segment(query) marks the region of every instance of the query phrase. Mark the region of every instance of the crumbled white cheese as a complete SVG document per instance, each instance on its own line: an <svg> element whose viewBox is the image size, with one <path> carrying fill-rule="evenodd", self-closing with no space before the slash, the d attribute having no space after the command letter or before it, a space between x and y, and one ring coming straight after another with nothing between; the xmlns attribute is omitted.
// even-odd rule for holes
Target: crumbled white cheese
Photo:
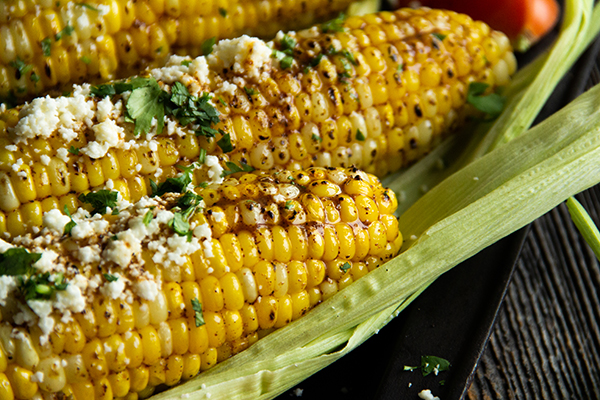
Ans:
<svg viewBox="0 0 600 400"><path fill-rule="evenodd" d="M15 145L6 145L5 148L7 151L16 152L18 149L19 148Z"/></svg>
<svg viewBox="0 0 600 400"><path fill-rule="evenodd" d="M51 160L51 158L47 155L43 155L39 157L42 164L48 166Z"/></svg>
<svg viewBox="0 0 600 400"><path fill-rule="evenodd" d="M296 397L301 397L303 393L303 389L299 388L295 388L293 392Z"/></svg>
<svg viewBox="0 0 600 400"><path fill-rule="evenodd" d="M220 222L225 216L226 215L222 212L220 212L216 211L218 212L213 212L212 215L214 219L216 222Z"/></svg>
<svg viewBox="0 0 600 400"><path fill-rule="evenodd" d="M194 59L191 63L189 67L189 73L201 82L199 83L205 84L209 82L209 70L207 62L206 57L202 56Z"/></svg>
<svg viewBox="0 0 600 400"><path fill-rule="evenodd" d="M205 165L209 168L207 174L208 178L210 179L209 184L221 184L223 181L223 177L222 175L224 170L219 161L218 157L214 156L208 155L205 158Z"/></svg>
<svg viewBox="0 0 600 400"><path fill-rule="evenodd" d="M221 92L229 94L230 96L234 96L235 95L235 91L237 88L237 86L227 81L223 81L218 91Z"/></svg>
<svg viewBox="0 0 600 400"><path fill-rule="evenodd" d="M427 389L420 391L418 395L421 399L428 400L440 400L440 398L436 396L433 395L429 389Z"/></svg>
<svg viewBox="0 0 600 400"><path fill-rule="evenodd" d="M46 227L60 235L63 235L65 225L70 222L70 218L66 215L64 215L61 211L57 209L53 209L44 213L42 221L44 227Z"/></svg>
<svg viewBox="0 0 600 400"><path fill-rule="evenodd" d="M144 281L139 281L134 284L134 290L138 296L144 299L149 301L153 301L158 294L158 288L156 283L152 281L148 280L142 280Z"/></svg>
<svg viewBox="0 0 600 400"><path fill-rule="evenodd" d="M41 258L36 262L32 266L38 270L43 273L52 271L56 269L55 261L59 256L55 251L51 250L45 250L41 252Z"/></svg>
<svg viewBox="0 0 600 400"><path fill-rule="evenodd" d="M43 334L40 337L40 344L44 345L48 343L49 334L51 333L54 327L55 323L54 319L50 316L52 312L52 304L50 301L34 300L30 300L26 302L31 309L39 318L38 325Z"/></svg>
<svg viewBox="0 0 600 400"><path fill-rule="evenodd" d="M17 286L17 277L15 276L2 275L0 278L0 306L6 306L6 301L10 296L13 291Z"/></svg>
<svg viewBox="0 0 600 400"><path fill-rule="evenodd" d="M100 288L100 292L106 296L112 298L110 299L115 299L120 298L124 291L126 286L125 278L117 274L112 274L118 278L118 279L112 282L107 282Z"/></svg>
<svg viewBox="0 0 600 400"><path fill-rule="evenodd" d="M272 60L271 55L273 50L262 40L244 35L238 38L221 40L214 46L213 51L208 57L208 62L211 67L217 67L221 66L225 68L233 67L233 72L253 78L259 78L262 72L270 68Z"/></svg>
<svg viewBox="0 0 600 400"><path fill-rule="evenodd" d="M122 127L118 126L114 120L109 119L98 124L94 125L92 129L95 135L95 141L91 141L85 146L80 149L80 152L87 155L91 158L97 159L105 156L109 149L118 145L120 140L124 135L124 131Z"/></svg>

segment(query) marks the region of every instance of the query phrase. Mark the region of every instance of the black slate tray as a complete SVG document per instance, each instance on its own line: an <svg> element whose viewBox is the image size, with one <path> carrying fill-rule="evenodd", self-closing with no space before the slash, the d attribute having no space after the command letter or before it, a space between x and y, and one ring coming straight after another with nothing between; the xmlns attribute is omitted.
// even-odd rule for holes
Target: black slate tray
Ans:
<svg viewBox="0 0 600 400"><path fill-rule="evenodd" d="M430 389L432 393L444 400L464 398L472 380L478 362L485 347L509 283L524 240L528 231L526 227L496 243L442 276L425 291L405 310L376 335L344 358L310 377L295 388L279 396L278 400L293 398L299 395L304 399L374 399L381 400L418 399L418 393L424 389ZM560 83L534 123L538 123L554 113L583 92L600 49L600 40L596 40ZM424 378L419 371L409 372L404 370L404 365L419 365L421 355L435 355L449 360L452 364L451 369L436 376L432 373ZM519 57L519 65L525 65L552 43L558 33L556 28L553 33L545 38L527 53Z"/></svg>

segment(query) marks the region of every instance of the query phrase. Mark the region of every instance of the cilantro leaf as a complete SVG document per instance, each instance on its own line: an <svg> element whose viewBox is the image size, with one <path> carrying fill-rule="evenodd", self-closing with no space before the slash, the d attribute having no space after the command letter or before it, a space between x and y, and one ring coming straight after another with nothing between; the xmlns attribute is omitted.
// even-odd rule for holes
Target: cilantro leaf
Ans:
<svg viewBox="0 0 600 400"><path fill-rule="evenodd" d="M449 370L450 366L450 362L447 360L439 357L433 356L421 356L421 363L420 367L422 371L423 376L426 376L433 372L437 375L437 372L441 372L444 371Z"/></svg>
<svg viewBox="0 0 600 400"><path fill-rule="evenodd" d="M344 30L343 23L345 18L345 14L341 13L338 17L322 24L321 29L323 33L334 32L343 32Z"/></svg>
<svg viewBox="0 0 600 400"><path fill-rule="evenodd" d="M77 225L75 221L74 221L68 208L66 204L65 203L63 210L68 217L70 218L70 222L67 223L64 228L63 234L66 235L71 235L71 232L73 228Z"/></svg>
<svg viewBox="0 0 600 400"><path fill-rule="evenodd" d="M88 9L94 11L98 12L99 10L96 8L87 3L86 3L80 2L82 3L77 3L77 5Z"/></svg>
<svg viewBox="0 0 600 400"><path fill-rule="evenodd" d="M195 312L195 323L196 327L201 327L199 326L205 325L205 323L202 310L202 306L198 299L196 298L191 300L192 308Z"/></svg>
<svg viewBox="0 0 600 400"><path fill-rule="evenodd" d="M77 148L72 145L68 150L68 152L75 155L79 155L80 151L79 148Z"/></svg>
<svg viewBox="0 0 600 400"><path fill-rule="evenodd" d="M165 111L162 93L166 93L159 86L155 79L146 79L146 85L134 88L131 93L127 101L126 108L129 115L135 122L134 135L138 136L141 133L148 133L152 125L152 119L156 117L157 125L157 131L159 135L162 131ZM134 83L135 79L131 81Z"/></svg>
<svg viewBox="0 0 600 400"><path fill-rule="evenodd" d="M293 208L293 204L291 200L287 200L289 201L286 201L285 206L284 206L286 210L289 210Z"/></svg>
<svg viewBox="0 0 600 400"><path fill-rule="evenodd" d="M219 13L223 18L227 17L228 14L226 9L221 7L220 7L218 11L219 11Z"/></svg>
<svg viewBox="0 0 600 400"><path fill-rule="evenodd" d="M251 96L259 94L258 93L258 91L256 89L245 86L244 89L247 95Z"/></svg>
<svg viewBox="0 0 600 400"><path fill-rule="evenodd" d="M61 31L56 34L55 35L55 41L58 41L62 39L64 35L71 36L74 30L75 29L71 26L67 24Z"/></svg>
<svg viewBox="0 0 600 400"><path fill-rule="evenodd" d="M216 37L211 37L202 43L201 47L202 55L206 56L212 53L214 45L215 45L216 41Z"/></svg>
<svg viewBox="0 0 600 400"><path fill-rule="evenodd" d="M404 371L411 371L411 373L414 369L415 370L419 368L418 366L409 366L405 365L403 368Z"/></svg>
<svg viewBox="0 0 600 400"><path fill-rule="evenodd" d="M314 67L318 66L324 56L323 53L320 53L310 61L309 64L310 67Z"/></svg>
<svg viewBox="0 0 600 400"><path fill-rule="evenodd" d="M13 61L9 62L9 65L17 70L17 73L15 77L17 80L27 73L32 70L33 66L30 64L25 63L25 62L18 57L17 57L15 61Z"/></svg>
<svg viewBox="0 0 600 400"><path fill-rule="evenodd" d="M200 196L191 191L186 191L186 193L178 199L178 203L177 204L182 210L186 210L190 207L194 207L198 206L203 199L202 196Z"/></svg>
<svg viewBox="0 0 600 400"><path fill-rule="evenodd" d="M57 290L65 290L68 285L64 280L64 276L62 274L58 274L51 277L50 273L46 272L47 273L32 275L28 280L20 279L20 288L25 300L40 299L50 299L53 293Z"/></svg>
<svg viewBox="0 0 600 400"><path fill-rule="evenodd" d="M46 57L52 56L51 55L51 39L48 37L47 37L40 41L43 55Z"/></svg>
<svg viewBox="0 0 600 400"><path fill-rule="evenodd" d="M103 274L103 275L105 279L109 282L114 282L118 280L120 278L117 276L106 273Z"/></svg>
<svg viewBox="0 0 600 400"><path fill-rule="evenodd" d="M471 82L469 85L467 95L467 102L472 105L478 110L488 114L492 117L496 117L501 113L505 103L506 98L495 93L492 93L488 95L483 95L483 94L489 85L481 82Z"/></svg>
<svg viewBox="0 0 600 400"><path fill-rule="evenodd" d="M83 63L88 64L92 63L91 62L91 61L90 57L83 55L85 56L80 57L80 59Z"/></svg>
<svg viewBox="0 0 600 400"><path fill-rule="evenodd" d="M151 210L148 210L144 216L143 221L144 225L147 226L149 225L152 220L154 216Z"/></svg>
<svg viewBox="0 0 600 400"><path fill-rule="evenodd" d="M291 67L293 63L294 59L290 56L287 56L280 60L280 67L283 69L287 69Z"/></svg>
<svg viewBox="0 0 600 400"><path fill-rule="evenodd" d="M190 231L190 226L183 213L179 212L175 212L173 219L169 220L168 226L176 233L180 236L187 236Z"/></svg>
<svg viewBox="0 0 600 400"><path fill-rule="evenodd" d="M358 65L358 63L355 57L349 50L345 49L341 51L340 54L351 63L356 66Z"/></svg>
<svg viewBox="0 0 600 400"><path fill-rule="evenodd" d="M288 50L293 50L298 42L292 37L287 34L284 34L283 38L281 39L280 44L282 51L285 52ZM285 53L288 54L290 53Z"/></svg>
<svg viewBox="0 0 600 400"><path fill-rule="evenodd" d="M433 36L440 41L443 41L447 36L447 35L439 33L440 32L433 32L432 35Z"/></svg>
<svg viewBox="0 0 600 400"><path fill-rule="evenodd" d="M228 153L232 151L233 151L233 146L231 142L231 137L229 133L227 133L223 135L221 139L217 141L217 145L220 147L223 152L224 153Z"/></svg>
<svg viewBox="0 0 600 400"><path fill-rule="evenodd" d="M42 254L38 253L29 253L26 249L15 247L7 250L3 253L0 254L0 276L5 275L13 276L22 275L28 275L32 273L34 269L31 266L41 258Z"/></svg>
<svg viewBox="0 0 600 400"><path fill-rule="evenodd" d="M317 135L318 134L313 133L311 137L313 141L322 142L323 138Z"/></svg>
<svg viewBox="0 0 600 400"><path fill-rule="evenodd" d="M360 129L357 129L356 135L356 139L359 141L365 141L366 139L366 138L362 132L361 133Z"/></svg>
<svg viewBox="0 0 600 400"><path fill-rule="evenodd" d="M108 207L113 208L117 206L116 202L118 198L118 192L114 191L110 191L102 189L96 192L91 192L87 194L82 194L78 197L81 202L90 204L93 206L92 215L96 214L100 214L102 215L106 213Z"/></svg>
<svg viewBox="0 0 600 400"><path fill-rule="evenodd" d="M345 262L340 268L344 273L348 271L352 267L350 263L349 262Z"/></svg>
<svg viewBox="0 0 600 400"><path fill-rule="evenodd" d="M222 177L224 177L235 173L242 172L249 172L254 171L254 168L242 162L240 166L239 166L233 162L229 161L226 162L226 167L230 169L225 169L222 173Z"/></svg>
<svg viewBox="0 0 600 400"><path fill-rule="evenodd" d="M185 167L178 165L176 166L184 172L178 177L174 178L168 178L163 182L157 185L156 183L151 180L150 181L152 192L151 197L157 196L161 196L166 193L183 193L187 186L192 182L192 178L193 172L196 167L195 163L189 167Z"/></svg>
<svg viewBox="0 0 600 400"><path fill-rule="evenodd" d="M191 65L192 61L193 60L184 60L180 63L182 64L180 65L187 66Z"/></svg>
<svg viewBox="0 0 600 400"><path fill-rule="evenodd" d="M206 149L202 148L201 148L199 152L198 161L198 163L203 164L205 163L207 153Z"/></svg>
<svg viewBox="0 0 600 400"><path fill-rule="evenodd" d="M37 83L40 79L39 75L35 74L37 73L32 73L30 76L30 80L33 82Z"/></svg>
<svg viewBox="0 0 600 400"><path fill-rule="evenodd" d="M104 98L104 97L108 96L112 96L116 94L116 91L114 85L108 84L105 84L97 86L92 86L90 92L93 96L100 97Z"/></svg>

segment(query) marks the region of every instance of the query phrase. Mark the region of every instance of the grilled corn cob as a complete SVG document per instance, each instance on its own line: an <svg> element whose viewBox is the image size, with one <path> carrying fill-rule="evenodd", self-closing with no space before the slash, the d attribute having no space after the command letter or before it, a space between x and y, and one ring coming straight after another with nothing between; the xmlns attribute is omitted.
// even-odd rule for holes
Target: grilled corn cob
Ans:
<svg viewBox="0 0 600 400"><path fill-rule="evenodd" d="M44 229L38 234L14 238L8 243L0 240L0 396L4 400L41 398L85 400L148 397L158 385L172 386L244 349L273 329L283 327L395 255L403 242L394 213L397 203L393 192L382 187L377 178L353 168L312 168L305 171L279 171L231 174L216 188L196 188L206 201L203 205L195 192L143 199L135 204L117 203L118 216L109 208L91 216L82 208L68 218L55 209L44 215ZM217 202L210 192L220 194ZM11 258L20 250L20 259Z"/></svg>
<svg viewBox="0 0 600 400"><path fill-rule="evenodd" d="M209 39L233 37L246 33L263 37L272 37L279 29L298 29L307 27L316 22L331 18L348 7L352 0L317 1L295 0L206 1L192 0L153 1L145 0L91 0L85 1L5 0L0 3L0 98L12 95L20 97L62 87L75 82L105 81L138 73L146 66L156 66L165 62L168 55L175 53L193 55L201 55L203 43Z"/></svg>
<svg viewBox="0 0 600 400"><path fill-rule="evenodd" d="M78 206L77 195L88 190L117 189L126 200L136 201L150 192L150 179L161 180L179 173L177 165L188 166L208 154L196 177L198 181L206 180L207 172L217 182L225 162L265 170L273 168L301 169L313 166L355 166L380 177L409 164L424 154L473 110L466 102L468 84L481 81L493 86L507 83L516 66L507 37L466 16L450 12L421 9L336 20L308 30L288 35L280 34L272 45L247 37L221 41L209 57L187 58L173 56L164 68L150 70L145 78L92 88L88 85L78 86L70 97L36 99L19 110L9 110L0 116L0 232L18 235L41 227L42 212L67 206L72 213ZM211 93L210 101L201 93Z"/></svg>

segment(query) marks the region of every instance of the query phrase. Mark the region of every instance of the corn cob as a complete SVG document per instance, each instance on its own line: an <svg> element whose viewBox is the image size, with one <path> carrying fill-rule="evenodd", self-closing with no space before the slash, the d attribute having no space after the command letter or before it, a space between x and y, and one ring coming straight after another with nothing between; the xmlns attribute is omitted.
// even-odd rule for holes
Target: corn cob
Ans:
<svg viewBox="0 0 600 400"><path fill-rule="evenodd" d="M429 151L448 132L474 110L466 101L468 85L472 82L488 83L490 92L496 84L505 84L516 67L507 37L466 16L450 12L420 9L338 20L287 36L279 35L272 47L259 40L245 37L220 42L210 56L193 59L173 56L164 68L148 71L145 87L114 94L119 83L91 89L101 96L91 96L89 85L77 86L71 97L39 98L19 110L9 110L0 116L0 231L15 236L41 227L42 213L55 208L77 210L79 193L105 188L118 190L126 200L136 201L150 192L150 179L161 180L180 173L177 165L189 166L207 152L206 165L196 171L195 183L207 180L206 172L216 181L222 172L216 164L230 162L263 170L278 168L296 170L312 166L357 167L380 176L409 164ZM138 117L140 96L151 91L156 99L173 96L170 107L184 98L183 114L206 110L204 117L186 121L175 112L166 116L162 135L157 122L166 113L163 103L143 102L155 111L131 122L131 113ZM197 100L203 92L211 93L212 100Z"/></svg>
<svg viewBox="0 0 600 400"><path fill-rule="evenodd" d="M164 63L170 54L200 55L204 41L214 38L234 37L244 33L271 38L280 29L299 29L334 16L348 7L352 0L316 1L294 0L208 1L190 0L160 1L138 0L89 0L85 2L62 0L58 1L42 0L5 0L0 3L0 99L11 95L21 97L63 87L75 82L105 81L137 74L146 66L156 66Z"/></svg>
<svg viewBox="0 0 600 400"><path fill-rule="evenodd" d="M207 202L183 203L181 199L192 194L145 198L135 204L116 203L117 216L109 208L91 216L81 208L69 218L55 209L44 216L45 227L39 234L14 238L9 244L0 239L0 278L4 289L0 293L0 398L4 400L23 399L102 399L147 397L160 385L171 386L189 378L242 350L274 329L283 327L395 255L403 242L394 213L397 203L393 192L382 187L377 178L356 169L312 168L305 171L266 171L231 174L216 189L197 189ZM9 252L25 248L30 255L41 254L41 258L28 261L28 272L11 273L5 263L14 263ZM188 226L182 231L175 219L185 213L184 204L193 208ZM211 200L210 190L220 193L219 201Z"/></svg>

